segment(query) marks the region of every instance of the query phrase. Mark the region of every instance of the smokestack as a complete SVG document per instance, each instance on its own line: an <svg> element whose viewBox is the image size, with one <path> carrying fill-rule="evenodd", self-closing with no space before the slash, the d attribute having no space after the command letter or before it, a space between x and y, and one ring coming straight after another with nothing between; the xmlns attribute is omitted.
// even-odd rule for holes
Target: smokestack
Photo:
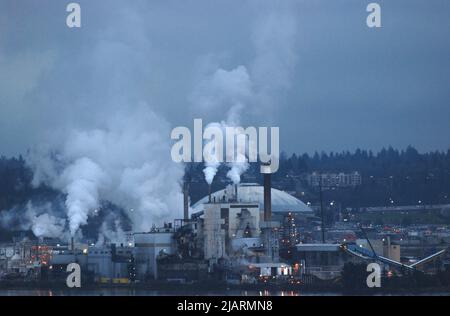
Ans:
<svg viewBox="0 0 450 316"><path fill-rule="evenodd" d="M209 184L208 189L208 194L209 200L208 198L210 204L211 202L211 184Z"/></svg>
<svg viewBox="0 0 450 316"><path fill-rule="evenodd" d="M71 237L71 249L73 253L75 249L74 248L74 237Z"/></svg>
<svg viewBox="0 0 450 316"><path fill-rule="evenodd" d="M183 191L183 195L184 201L183 199L184 205L184 219L186 222L189 218L189 183L185 182L184 185Z"/></svg>
<svg viewBox="0 0 450 316"><path fill-rule="evenodd" d="M264 181L264 221L270 221L272 216L271 187L271 171L268 165L262 165L261 168L261 173L263 173Z"/></svg>
<svg viewBox="0 0 450 316"><path fill-rule="evenodd" d="M238 201L238 184L235 184L235 197L237 203Z"/></svg>

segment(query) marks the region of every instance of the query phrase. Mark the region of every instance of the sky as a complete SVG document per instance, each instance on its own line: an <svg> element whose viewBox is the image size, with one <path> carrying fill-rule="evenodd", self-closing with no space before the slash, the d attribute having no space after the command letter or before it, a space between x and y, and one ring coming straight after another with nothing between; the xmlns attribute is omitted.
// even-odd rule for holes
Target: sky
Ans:
<svg viewBox="0 0 450 316"><path fill-rule="evenodd" d="M0 155L10 156L25 153L28 149L52 142L68 130L96 129L108 125L110 113L125 113L124 109L147 107L171 127L184 126L193 128L193 118L202 118L205 123L235 118L243 126L278 126L280 130L280 147L287 152L339 151L360 148L377 150L389 145L398 148L414 145L420 152L450 149L450 0L415 0L377 1L381 6L382 28L368 28L366 22L368 1L360 0L327 1L319 0L276 1L198 0L174 1L112 0L78 1L81 7L81 28L67 28L66 23L68 1L54 0L2 0L0 4ZM167 132L167 143L172 142Z"/></svg>

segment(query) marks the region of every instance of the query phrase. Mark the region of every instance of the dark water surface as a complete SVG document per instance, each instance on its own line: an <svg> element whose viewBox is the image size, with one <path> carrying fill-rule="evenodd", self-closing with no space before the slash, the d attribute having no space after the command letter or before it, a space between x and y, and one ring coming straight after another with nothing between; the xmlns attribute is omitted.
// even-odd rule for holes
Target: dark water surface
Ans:
<svg viewBox="0 0 450 316"><path fill-rule="evenodd" d="M176 290L159 291L155 290L132 289L118 288L107 288L105 289L79 290L36 290L30 289L0 290L0 296L342 296L342 293L334 292L312 292L290 291L258 291L254 290L250 291L240 290L218 291L216 292L212 291ZM408 293L397 293L394 295L400 295L407 296L411 295L416 296L450 296L450 292L435 292L413 293Z"/></svg>
<svg viewBox="0 0 450 316"><path fill-rule="evenodd" d="M179 290L167 290L165 291L151 290L116 288L107 288L105 289L79 290L36 290L30 289L0 290L0 296L309 296L313 295L324 296L329 296L342 295L339 293L311 293L296 291L258 291L254 290L250 291L239 290L219 291L215 292L211 291Z"/></svg>

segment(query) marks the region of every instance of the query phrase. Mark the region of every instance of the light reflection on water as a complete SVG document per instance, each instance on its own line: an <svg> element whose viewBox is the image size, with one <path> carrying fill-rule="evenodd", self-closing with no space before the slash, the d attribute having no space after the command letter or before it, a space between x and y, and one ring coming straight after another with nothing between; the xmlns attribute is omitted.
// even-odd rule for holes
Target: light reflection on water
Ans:
<svg viewBox="0 0 450 316"><path fill-rule="evenodd" d="M80 290L28 290L24 289L12 290L0 290L0 296L287 296L341 296L344 294L337 292L314 292L288 291L267 291L269 290L255 291L238 290L218 291L217 292L211 291L179 290L168 290L164 291L137 289L113 288L106 288L104 289ZM386 294L377 294L375 295L418 296L450 296L450 292L436 292L412 293L404 292L406 293Z"/></svg>
<svg viewBox="0 0 450 316"><path fill-rule="evenodd" d="M339 293L303 293L299 291L270 291L266 290L260 291L233 290L216 292L212 291L178 291L161 291L153 290L108 288L108 289L76 290L28 290L24 289L12 290L0 290L0 296L308 296L315 295L319 296L340 295Z"/></svg>

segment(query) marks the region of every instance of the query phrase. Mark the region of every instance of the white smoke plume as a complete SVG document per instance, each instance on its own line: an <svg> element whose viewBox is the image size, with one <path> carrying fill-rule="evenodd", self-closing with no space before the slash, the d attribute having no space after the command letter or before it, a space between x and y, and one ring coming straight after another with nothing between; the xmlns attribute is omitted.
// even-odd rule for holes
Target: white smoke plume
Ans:
<svg viewBox="0 0 450 316"><path fill-rule="evenodd" d="M104 199L125 209L135 230L150 230L153 224L159 224L177 217L182 209L182 196L179 184L183 175L183 166L173 163L170 157L169 117L174 118L171 124L186 123L183 115L190 111L180 106L191 89L191 75L198 70L195 61L199 55L223 56L223 51L211 52L211 40L220 46L223 41L216 36L196 44L189 35L196 34L196 29L186 28L186 36L182 36L169 18L174 10L152 5L145 1L127 2L110 0L108 4L108 14L104 14L104 3L90 0L83 5L83 11L90 14L88 31L73 32L68 36L66 27L54 28L57 23L65 23L50 9L46 19L22 8L27 5L8 6L0 15L10 15L16 18L5 19L7 28L2 37L5 49L0 50L0 64L9 66L0 78L0 91L5 100L1 106L0 125L6 133L0 133L2 142L8 142L12 150L23 151L33 147L27 160L35 172L34 185L45 184L66 194L67 232L77 235ZM275 108L275 96L290 83L288 76L295 57L290 49L295 38L295 26L288 10L279 10L279 4L264 12L259 1L249 6L249 13L261 14L249 41L246 35L245 43L252 43L250 54L240 54L230 62L219 63L203 73L190 99L195 105L192 119L211 113L218 116L211 120L232 125L245 121L246 115L268 113L260 110L261 106ZM17 41L16 24L7 22L20 18L25 24L21 38L27 41L27 46ZM230 176L237 181L245 170L242 166L231 166ZM212 181L219 165L213 164L208 171L208 181ZM202 10L186 4L185 8L191 14ZM180 54L179 46L192 48ZM56 221L51 217L42 217L41 221ZM246 17L243 26L252 21ZM39 37L39 42L26 40ZM220 31L220 24L213 32ZM10 139L5 135L17 135ZM38 24L44 28L31 27ZM44 29L48 36L42 37ZM58 232L52 229L52 235Z"/></svg>
<svg viewBox="0 0 450 316"><path fill-rule="evenodd" d="M148 231L154 223L158 225L177 217L182 208L182 195L179 183L183 175L183 166L173 163L170 156L170 127L162 111L167 105L157 103L153 87L158 78L155 55L146 26L146 15L141 11L147 7L144 3L125 4L119 0L110 3L111 14L104 15L97 21L92 21L90 36L76 37L76 49L57 50L51 75L42 80L37 100L44 100L36 105L45 116L54 118L54 123L40 129L34 146L27 160L34 171L34 185L45 184L66 194L66 213L71 235L77 234L104 201L109 201L123 208L130 220L134 230ZM75 65L78 76L74 81L67 76L67 71ZM92 3L94 13L103 5ZM62 90L55 95L55 87ZM70 61L66 57L69 53Z"/></svg>
<svg viewBox="0 0 450 316"><path fill-rule="evenodd" d="M249 167L249 165L246 153L248 148L245 146L245 142L239 142L236 140L240 137L245 137L248 142L248 138L241 130L236 130L236 136L234 150L234 157L230 157L230 153L226 152L226 160L231 162L227 163L230 168L227 175L233 182L235 184L239 184L241 176ZM214 138L207 142L205 146L205 167L203 171L204 173L206 182L211 185L220 165L223 160L222 153L217 150L218 146L220 146L220 140ZM211 128L215 128L221 131L224 136L226 133L226 128L236 126L229 123L231 121L223 122L219 123L211 123L207 125L206 129Z"/></svg>
<svg viewBox="0 0 450 316"><path fill-rule="evenodd" d="M45 151L36 151L30 157L31 164L35 171L34 184L44 183L67 194L66 205L71 234L74 235L81 226L86 224L88 219L99 206L102 200L109 201L125 209L134 229L148 231L153 224L161 224L176 217L182 209L182 195L179 183L183 175L183 167L172 162L170 158L170 144L166 141L169 131L167 123L151 111L144 103L127 111L121 111L109 117L104 127L88 130L74 130L65 138L62 144L56 142Z"/></svg>
<svg viewBox="0 0 450 316"><path fill-rule="evenodd" d="M217 148L222 145L218 139L214 138L206 143L205 148L206 148L204 152L205 156L205 167L203 171L204 173L206 182L211 185L220 165L220 161L223 161L223 157L219 157L220 154ZM218 123L211 123L205 128L214 128L218 129L222 131L224 126Z"/></svg>
<svg viewBox="0 0 450 316"><path fill-rule="evenodd" d="M237 125L243 108L245 107L244 103L252 98L253 92L251 86L251 81L246 67L241 65L229 71L221 68L217 69L214 73L201 80L191 96L191 100L196 108L203 111L214 111L221 107L229 107L226 120L219 122L210 123L207 127L216 127L221 129L224 133L227 126ZM203 171L205 175L205 179L208 184L211 184L220 166L219 160L224 158L217 156L217 152L206 152L213 158L205 162L205 167ZM240 174L241 170L245 171L241 163L240 166L232 169L234 179L240 178ZM242 155L242 151L237 149L238 155ZM215 142L215 140L211 140L209 143ZM237 178L235 174L239 174Z"/></svg>
<svg viewBox="0 0 450 316"><path fill-rule="evenodd" d="M117 243L122 243L126 242L126 235L122 227L121 223L119 219L117 219L113 221L112 225L108 225L106 221L102 223L102 224L99 231L98 238L96 245L96 246L100 246L104 244L106 243L104 242Z"/></svg>
<svg viewBox="0 0 450 316"><path fill-rule="evenodd" d="M249 168L249 164L246 160L245 162L238 162L230 163L230 169L227 173L227 177L234 183L232 184L239 184L241 181L241 175ZM240 159L246 159L246 157L245 156Z"/></svg>
<svg viewBox="0 0 450 316"><path fill-rule="evenodd" d="M43 213L42 215L36 216L32 219L32 224L31 229L36 237L45 237L60 238L65 235L65 227L66 219L60 218L50 215L47 213Z"/></svg>
<svg viewBox="0 0 450 316"><path fill-rule="evenodd" d="M215 157L214 153L210 156L212 156L213 161L207 162L205 162L205 166L206 166L203 170L205 177L206 182L210 185L211 185L220 165L220 163L216 155Z"/></svg>
<svg viewBox="0 0 450 316"><path fill-rule="evenodd" d="M65 202L69 221L70 234L73 236L81 226L86 224L90 213L95 211L99 206L99 191L106 176L98 165L90 159L86 157L79 158L68 166L57 180L56 186L68 195Z"/></svg>
<svg viewBox="0 0 450 316"><path fill-rule="evenodd" d="M18 206L10 210L0 212L0 226L5 229L12 230L31 230L36 237L63 238L66 234L66 219L53 214L55 207L50 203L34 205L30 200L24 207Z"/></svg>
<svg viewBox="0 0 450 316"><path fill-rule="evenodd" d="M28 113L31 118L27 121L33 130L32 141L27 145L31 147L27 161L34 171L33 185L45 184L64 193L68 228L71 235L77 235L104 201L109 201L125 209L134 230L149 230L153 224L158 225L178 217L182 210L182 195L180 186L184 166L172 162L170 155L170 124L165 120L168 115L168 101L159 94L166 82L161 82L164 67L159 60L160 53L156 50L152 40L155 34L149 26L147 13L152 12L145 2L126 4L121 1L109 1L108 6L109 14L101 14L104 3L90 2L83 5L84 12L92 12L98 19L92 19L88 33L79 32L70 38L70 45L39 43L35 49L39 51L50 49L52 53L47 56L39 74L35 74L36 81L26 93L27 100L13 105L28 104L17 113ZM45 59L39 55L31 63L38 65ZM58 31L53 32L53 27L51 38L56 38ZM26 79L27 75L21 75L21 82ZM19 121L19 127L25 124Z"/></svg>
<svg viewBox="0 0 450 316"><path fill-rule="evenodd" d="M247 66L241 65L229 70L220 67L205 75L196 86L191 96L194 109L200 112L207 110L211 113L217 113L224 117L219 120L223 128L241 126L243 119L246 115L252 115L258 117L261 113L269 114L281 105L274 102L282 90L287 89L290 85L290 73L296 61L294 50L296 27L295 20L287 8L276 12L266 13L255 23L252 38L253 45L255 50L255 57ZM242 174L249 168L246 148L235 141L235 157L227 164L230 169L227 175L234 184L240 183ZM204 170L206 182L210 183L215 175L220 163L208 164Z"/></svg>

